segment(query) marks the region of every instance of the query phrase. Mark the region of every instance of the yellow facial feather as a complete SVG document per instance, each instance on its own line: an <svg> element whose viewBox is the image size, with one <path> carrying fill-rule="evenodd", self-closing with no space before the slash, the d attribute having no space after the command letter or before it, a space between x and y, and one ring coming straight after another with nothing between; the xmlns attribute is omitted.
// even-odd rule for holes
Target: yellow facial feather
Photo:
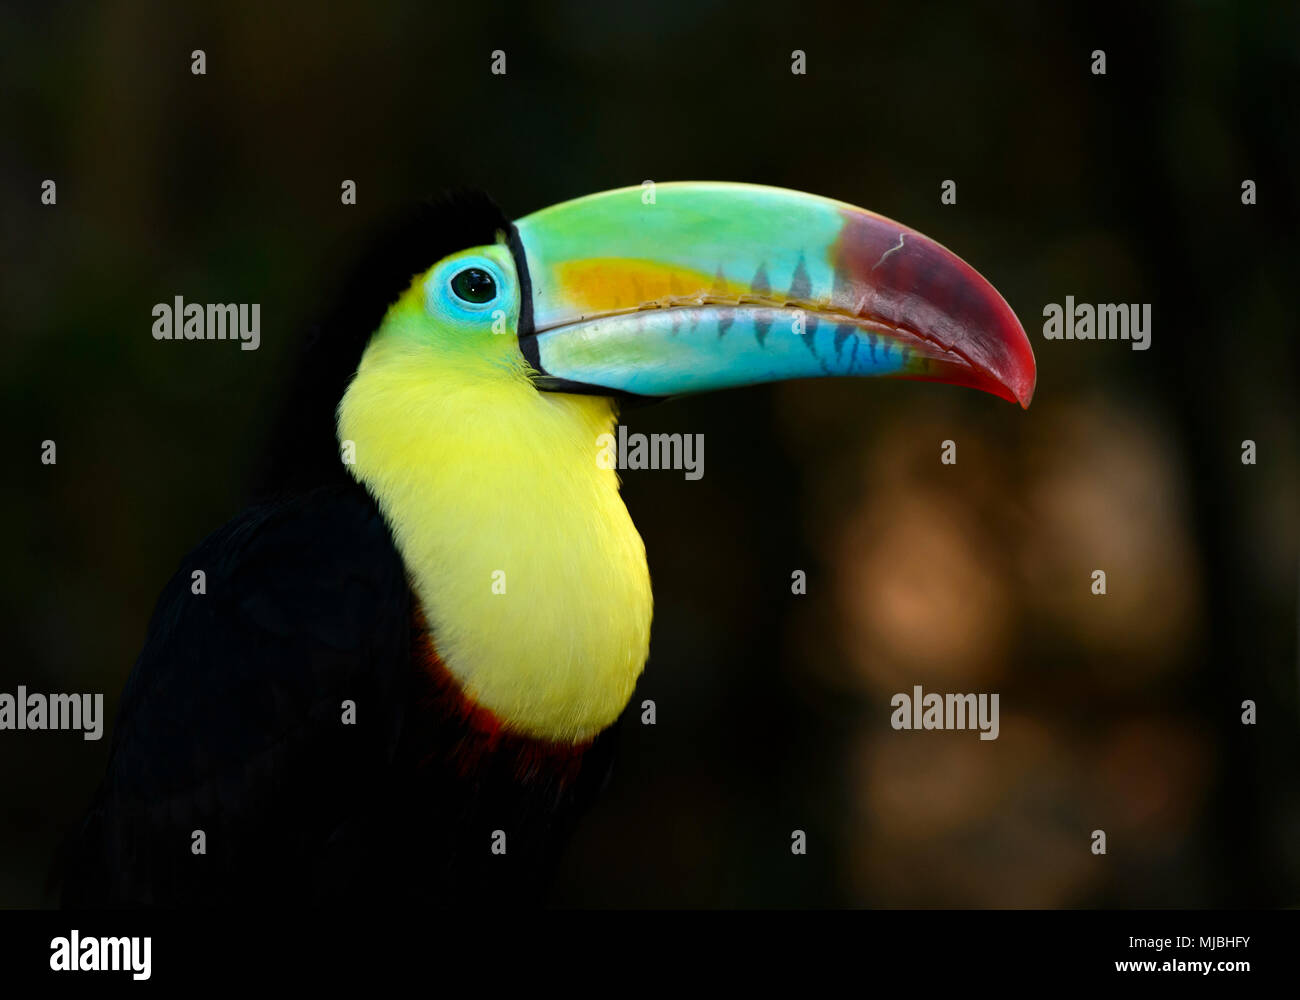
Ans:
<svg viewBox="0 0 1300 1000"><path fill-rule="evenodd" d="M597 438L615 425L614 403L603 397L542 393L533 387L515 343L512 312L508 335L472 334L432 319L421 281L397 303L371 342L339 407L338 437L355 443L354 475L377 498L412 578L440 655L467 695L517 732L557 741L583 742L611 724L624 709L647 657L652 600L643 544L618 493L616 471L599 468Z"/></svg>

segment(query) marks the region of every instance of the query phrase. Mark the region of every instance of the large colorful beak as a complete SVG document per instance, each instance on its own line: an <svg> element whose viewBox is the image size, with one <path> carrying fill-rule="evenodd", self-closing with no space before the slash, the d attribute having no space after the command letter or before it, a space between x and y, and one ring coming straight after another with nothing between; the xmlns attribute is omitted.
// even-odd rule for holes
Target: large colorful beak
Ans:
<svg viewBox="0 0 1300 1000"><path fill-rule="evenodd" d="M878 376L938 381L971 386L1028 406L1037 379L1033 351L1013 311L987 280L949 250L912 229L868 211L824 198L787 190L742 184L682 182L604 192L547 208L517 222L512 240L523 281L519 343L544 390L662 397L801 377Z"/></svg>

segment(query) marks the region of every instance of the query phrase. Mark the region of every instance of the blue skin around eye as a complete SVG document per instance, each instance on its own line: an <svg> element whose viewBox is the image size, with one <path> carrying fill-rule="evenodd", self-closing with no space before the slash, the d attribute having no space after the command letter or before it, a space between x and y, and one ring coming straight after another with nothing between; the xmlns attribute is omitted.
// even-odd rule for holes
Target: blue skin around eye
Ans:
<svg viewBox="0 0 1300 1000"><path fill-rule="evenodd" d="M430 313L444 315L460 320L476 318L501 306L507 286L506 279L495 263L485 258L469 257L456 261L454 266L442 269L431 276L426 287L426 306ZM471 269L479 269L489 273L496 287L496 295L481 304L461 299L451 288L451 281L462 272Z"/></svg>

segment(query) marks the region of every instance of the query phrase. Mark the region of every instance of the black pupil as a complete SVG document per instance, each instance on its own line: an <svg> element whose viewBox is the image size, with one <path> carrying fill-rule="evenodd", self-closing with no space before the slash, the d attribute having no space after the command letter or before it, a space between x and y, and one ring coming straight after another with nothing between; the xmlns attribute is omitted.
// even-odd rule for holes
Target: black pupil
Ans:
<svg viewBox="0 0 1300 1000"><path fill-rule="evenodd" d="M468 302L479 304L487 302L496 296L496 286L493 277L486 271L480 268L468 268L454 275L451 284L452 289L459 298Z"/></svg>

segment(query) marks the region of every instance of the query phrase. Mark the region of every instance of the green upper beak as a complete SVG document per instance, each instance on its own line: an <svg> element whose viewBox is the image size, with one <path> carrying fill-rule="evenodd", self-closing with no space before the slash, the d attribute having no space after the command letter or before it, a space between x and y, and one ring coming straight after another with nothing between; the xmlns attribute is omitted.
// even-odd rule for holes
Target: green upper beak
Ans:
<svg viewBox="0 0 1300 1000"><path fill-rule="evenodd" d="M782 189L718 182L682 182L604 192L547 208L519 221L511 238L523 283L519 334L521 347L543 389L659 397L795 378L827 376L887 376L971 385L1028 407L1037 378L1034 357L1024 330L1003 298L980 274L937 242L888 218L829 199Z"/></svg>

